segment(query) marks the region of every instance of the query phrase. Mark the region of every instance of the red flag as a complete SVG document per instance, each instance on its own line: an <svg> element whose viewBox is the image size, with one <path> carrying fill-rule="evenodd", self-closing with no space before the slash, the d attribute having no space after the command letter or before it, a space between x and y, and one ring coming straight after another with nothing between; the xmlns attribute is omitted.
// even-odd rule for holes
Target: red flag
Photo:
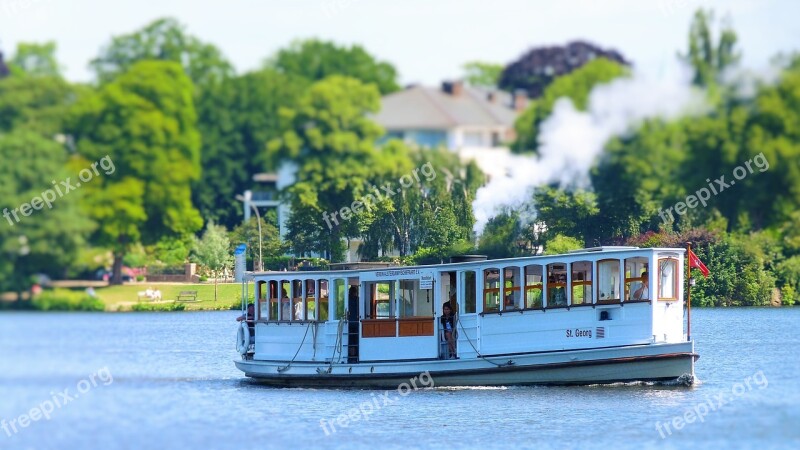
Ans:
<svg viewBox="0 0 800 450"><path fill-rule="evenodd" d="M707 277L709 274L709 270L701 260L689 249L688 255L689 261L689 268L696 268L700 270L704 277Z"/></svg>

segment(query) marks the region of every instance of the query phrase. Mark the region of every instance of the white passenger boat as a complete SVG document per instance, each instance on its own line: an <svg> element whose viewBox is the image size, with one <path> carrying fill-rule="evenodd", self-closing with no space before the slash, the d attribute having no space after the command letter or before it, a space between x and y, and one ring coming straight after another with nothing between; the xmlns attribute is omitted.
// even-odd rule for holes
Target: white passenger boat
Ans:
<svg viewBox="0 0 800 450"><path fill-rule="evenodd" d="M566 385L642 381L693 381L696 352L684 329L684 288L683 271L685 250L672 248L598 247L560 255L488 260L474 257L439 265L323 271L269 272L246 273L242 291L246 299L255 287L255 321L240 324L236 344L242 358L234 363L246 376L277 386L394 387L427 372L437 386L477 386L548 384ZM444 304L453 305L453 320L441 320Z"/></svg>

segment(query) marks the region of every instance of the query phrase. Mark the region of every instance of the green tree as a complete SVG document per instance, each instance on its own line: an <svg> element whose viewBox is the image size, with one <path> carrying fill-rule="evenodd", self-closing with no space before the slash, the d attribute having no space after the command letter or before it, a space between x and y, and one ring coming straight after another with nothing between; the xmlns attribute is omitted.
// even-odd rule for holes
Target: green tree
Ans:
<svg viewBox="0 0 800 450"><path fill-rule="evenodd" d="M15 66L19 68L27 75L41 77L41 76L61 78L61 69L55 56L56 50L56 42L50 41L42 44L22 42L18 43L15 55L10 62Z"/></svg>
<svg viewBox="0 0 800 450"><path fill-rule="evenodd" d="M470 85L486 87L496 87L498 83L501 74L504 68L505 67L501 64L479 61L471 61L464 64L462 67L465 72L464 78Z"/></svg>
<svg viewBox="0 0 800 450"><path fill-rule="evenodd" d="M194 250L194 259L202 266L213 272L214 280L215 295L214 300L217 301L217 283L221 272L232 264L233 258L230 252L230 243L227 231L224 227L215 225L213 222L209 222L204 233L200 239L195 239Z"/></svg>
<svg viewBox="0 0 800 450"><path fill-rule="evenodd" d="M201 162L203 177L195 182L192 190L194 202L203 217L230 228L242 222L241 203L235 200L235 196L252 187L253 175L263 171L266 166L263 156L265 143L281 137L280 109L295 106L305 87L305 83L271 70L262 70L226 79L222 82L205 90L197 99L198 127L202 134Z"/></svg>
<svg viewBox="0 0 800 450"><path fill-rule="evenodd" d="M0 132L8 132L20 127L34 131L49 139L64 132L64 122L70 109L77 100L89 92L88 88L80 86L71 85L60 77L46 76L21 76L14 75L0 79Z"/></svg>
<svg viewBox="0 0 800 450"><path fill-rule="evenodd" d="M236 246L243 243L247 245L247 249L253 261L253 267L258 267L256 263L259 252L259 231L258 222L255 217L251 217L247 222L241 223L230 232L230 241L231 247L230 252L232 253ZM282 256L288 249L286 244L282 242L278 227L270 220L265 217L261 217L261 255L265 258Z"/></svg>
<svg viewBox="0 0 800 450"><path fill-rule="evenodd" d="M569 253L567 252L584 248L580 240L572 237L557 234L553 238L546 242L545 247L544 254L549 255Z"/></svg>
<svg viewBox="0 0 800 450"><path fill-rule="evenodd" d="M12 290L20 293L29 287L32 281L31 275L42 272L61 277L76 257L93 225L80 211L79 203L83 194L80 190L58 195L52 182L76 178L76 173L70 165L70 159L63 147L51 139L47 139L30 130L19 129L0 135L0 194L0 211L3 215L0 225L0 291Z"/></svg>
<svg viewBox="0 0 800 450"><path fill-rule="evenodd" d="M522 236L523 222L518 211L509 209L498 214L491 218L487 223L480 237L478 251L492 258L504 258L520 256L518 242Z"/></svg>
<svg viewBox="0 0 800 450"><path fill-rule="evenodd" d="M517 138L512 147L513 151L520 152L536 151L539 145L538 141L539 129L541 122L551 115L555 102L562 98L571 100L576 109L583 111L587 109L590 94L593 88L601 84L607 83L619 77L628 76L628 69L620 64L604 58L598 58L586 64L573 72L555 79L544 91L541 97L532 101L526 110L516 119L515 126Z"/></svg>
<svg viewBox="0 0 800 450"><path fill-rule="evenodd" d="M597 215L599 211L594 193L583 191L564 191L551 186L536 189L533 196L533 201L537 214L537 219L546 225L545 239L560 234L577 238L588 245L593 245L593 241L600 236L597 228Z"/></svg>
<svg viewBox="0 0 800 450"><path fill-rule="evenodd" d="M714 42L711 29L713 18L713 12L698 9L695 14L690 27L688 53L680 56L695 69L693 83L699 86L710 87L717 83L720 75L724 70L737 64L741 55L736 51L737 35L730 25L724 23L717 43Z"/></svg>
<svg viewBox="0 0 800 450"><path fill-rule="evenodd" d="M289 47L280 50L265 63L268 68L273 68L289 76L301 77L311 82L319 81L334 75L344 76L354 78L366 84L375 84L382 95L399 90L399 86L397 82L397 71L390 63L378 60L359 45L354 45L350 47L338 46L332 42L315 39L293 41Z"/></svg>
<svg viewBox="0 0 800 450"><path fill-rule="evenodd" d="M90 63L101 81L107 82L120 74L126 73L137 63L144 60L172 61L180 64L196 86L201 87L212 85L233 74L233 69L218 48L186 33L183 25L173 18L159 18L141 29L129 34L113 37L111 42L102 50L99 56Z"/></svg>
<svg viewBox="0 0 800 450"><path fill-rule="evenodd" d="M334 215L343 207L351 205L367 188L375 161L374 143L383 133L382 128L365 116L379 109L379 94L377 88L352 78L332 76L311 86L294 108L281 110L287 127L281 137L270 141L267 154L269 163L274 167L284 163L294 164L297 169L296 182L286 190L293 214L288 221L288 235L294 250L303 253L311 249L325 252L331 260L341 260L344 251L341 239L352 232L342 229L348 225ZM323 213L333 215L329 221L324 218Z"/></svg>
<svg viewBox="0 0 800 450"><path fill-rule="evenodd" d="M107 158L115 170L92 182L91 189L97 191L88 202L89 213L93 216L101 214L93 205L98 201L112 210L106 217L119 215L125 223L110 228L100 227L98 241L115 247L114 281L119 283L122 258L129 247L140 239L147 246L165 238L187 236L202 227L202 220L191 202L190 184L200 176L200 137L197 129L191 82L177 63L157 61L143 61L133 65L130 70L102 87L96 94L81 101L75 108L71 126L78 150L89 162Z"/></svg>

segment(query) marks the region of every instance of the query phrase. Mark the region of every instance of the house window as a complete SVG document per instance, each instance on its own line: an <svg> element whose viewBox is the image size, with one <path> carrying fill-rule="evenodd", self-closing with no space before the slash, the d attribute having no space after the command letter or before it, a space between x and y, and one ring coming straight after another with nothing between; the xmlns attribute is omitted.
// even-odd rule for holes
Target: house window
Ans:
<svg viewBox="0 0 800 450"><path fill-rule="evenodd" d="M571 278L571 305L592 304L592 262L588 261L580 261L571 264L572 277Z"/></svg>
<svg viewBox="0 0 800 450"><path fill-rule="evenodd" d="M532 308L541 308L543 305L543 269L541 265L530 265L525 267L525 307L529 309Z"/></svg>
<svg viewBox="0 0 800 450"><path fill-rule="evenodd" d="M598 303L611 303L620 301L620 261L616 259L606 259L598 262L597 282L598 284Z"/></svg>
<svg viewBox="0 0 800 450"><path fill-rule="evenodd" d="M484 147L484 133L480 131L466 131L463 135L464 137L463 146L468 147Z"/></svg>
<svg viewBox="0 0 800 450"><path fill-rule="evenodd" d="M500 308L500 273L498 269L484 269L484 299L483 312L498 312Z"/></svg>
<svg viewBox="0 0 800 450"><path fill-rule="evenodd" d="M547 264L548 281L547 286L547 292L548 296L546 305L548 308L555 307L567 307L567 301L566 264L562 263Z"/></svg>
<svg viewBox="0 0 800 450"><path fill-rule="evenodd" d="M678 262L676 259L668 258L668 259L659 259L658 288L658 296L659 300L673 301L678 299Z"/></svg>

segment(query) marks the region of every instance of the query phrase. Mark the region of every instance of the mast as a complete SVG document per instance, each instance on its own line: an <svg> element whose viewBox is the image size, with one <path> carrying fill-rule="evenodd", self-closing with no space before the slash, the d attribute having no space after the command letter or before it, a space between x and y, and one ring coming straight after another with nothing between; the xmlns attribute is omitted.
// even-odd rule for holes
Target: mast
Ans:
<svg viewBox="0 0 800 450"><path fill-rule="evenodd" d="M692 285L691 258L691 242L687 242L688 275L687 294L687 341L691 341L691 289Z"/></svg>

